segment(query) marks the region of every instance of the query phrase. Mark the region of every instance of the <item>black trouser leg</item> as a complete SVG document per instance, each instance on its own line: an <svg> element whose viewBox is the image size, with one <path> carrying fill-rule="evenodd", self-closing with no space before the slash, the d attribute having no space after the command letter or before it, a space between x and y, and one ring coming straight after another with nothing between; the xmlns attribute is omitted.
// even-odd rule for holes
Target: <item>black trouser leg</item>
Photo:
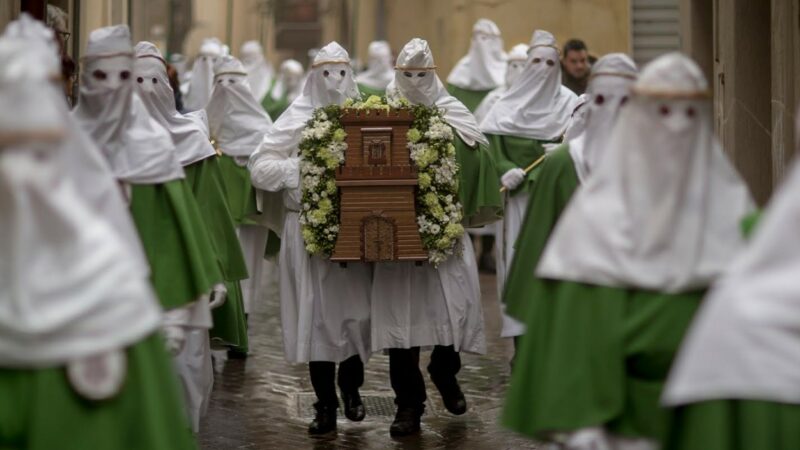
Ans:
<svg viewBox="0 0 800 450"><path fill-rule="evenodd" d="M354 355L339 364L338 373L338 385L342 392L352 393L357 392L359 388L363 385L364 379L364 366L359 355Z"/></svg>
<svg viewBox="0 0 800 450"><path fill-rule="evenodd" d="M336 391L336 378L335 363L331 362L309 362L309 370L311 382L318 401L314 406L320 406L334 408L338 408L338 397Z"/></svg>
<svg viewBox="0 0 800 450"><path fill-rule="evenodd" d="M395 403L402 408L423 408L426 400L425 384L424 379L419 367L420 348L417 347L409 349L389 349L390 367L390 379L392 387L395 393Z"/></svg>
<svg viewBox="0 0 800 450"><path fill-rule="evenodd" d="M454 350L454 346L435 346L431 356L430 362L428 366L428 371L432 378L446 382L454 380L461 368L460 354Z"/></svg>
<svg viewBox="0 0 800 450"><path fill-rule="evenodd" d="M481 258L485 255L487 256L491 255L494 245L495 240L495 236L491 234L488 234L481 236Z"/></svg>

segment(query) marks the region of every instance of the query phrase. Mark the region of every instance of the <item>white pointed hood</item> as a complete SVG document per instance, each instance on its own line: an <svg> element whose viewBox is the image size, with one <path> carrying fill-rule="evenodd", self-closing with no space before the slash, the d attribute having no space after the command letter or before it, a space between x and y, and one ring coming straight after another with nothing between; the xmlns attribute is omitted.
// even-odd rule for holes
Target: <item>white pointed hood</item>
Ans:
<svg viewBox="0 0 800 450"><path fill-rule="evenodd" d="M517 80L524 69L527 59L527 52L530 47L526 44L518 44L512 48L508 55L508 63L505 78L505 83L491 91L480 103L474 112L475 120L480 124L494 105L504 94L513 83Z"/></svg>
<svg viewBox="0 0 800 450"><path fill-rule="evenodd" d="M481 123L482 130L486 133L510 136L517 136L539 140L553 140L561 138L565 130L577 99L576 95L562 86L559 52L555 39L552 34L546 31L538 30L534 32L525 69L515 82L495 104Z"/></svg>
<svg viewBox="0 0 800 450"><path fill-rule="evenodd" d="M415 37L404 46L397 59L394 82L387 88L387 96L391 98L404 97L412 103L439 107L444 113L445 121L452 126L462 139L471 147L477 144L488 145L488 141L481 132L474 117L464 105L454 97L449 94L435 72L435 66L433 56L427 41Z"/></svg>
<svg viewBox="0 0 800 450"><path fill-rule="evenodd" d="M168 132L151 117L141 100L134 92L133 55L128 27L124 25L96 29L90 34L84 59L78 103L73 115L106 156L117 178L122 181L135 184L155 184L183 178L184 174Z"/></svg>
<svg viewBox="0 0 800 450"><path fill-rule="evenodd" d="M253 96L260 102L268 93L272 85L275 73L274 69L271 63L265 59L263 47L258 41L253 40L245 42L241 47L240 52L240 59L248 75L248 79Z"/></svg>
<svg viewBox="0 0 800 450"><path fill-rule="evenodd" d="M220 59L215 67L214 90L206 110L208 117L211 135L222 152L232 157L248 158L257 148L264 134L270 129L272 121L251 92L246 72L240 61L234 57L228 56Z"/></svg>
<svg viewBox="0 0 800 450"><path fill-rule="evenodd" d="M276 152L287 157L292 155L296 150L301 138L301 134L313 112L317 108L334 104L341 105L349 98L356 99L361 98L356 85L347 51L336 42L331 42L320 50L315 56L303 89L302 95L296 99L274 124L271 130L264 136L258 151Z"/></svg>
<svg viewBox="0 0 800 450"><path fill-rule="evenodd" d="M135 48L134 75L136 90L153 119L168 131L176 148L177 154L182 166L186 166L215 155L215 150L211 144L207 132L193 120L179 113L176 108L174 98L174 93L169 83L166 63L157 47L149 42L139 42Z"/></svg>
<svg viewBox="0 0 800 450"><path fill-rule="evenodd" d="M597 166L607 148L611 132L621 109L627 102L631 94L630 90L638 74L635 64L631 58L621 53L613 53L600 58L593 67L587 91L588 104L573 115L572 125L583 116L585 121L583 128L583 139L576 141L566 135L571 132L565 133L565 140L570 139L570 153L573 159L579 178L583 182L587 179L592 170Z"/></svg>
<svg viewBox="0 0 800 450"><path fill-rule="evenodd" d="M471 43L468 54L458 62L447 78L448 83L463 89L479 91L493 89L503 84L505 80L506 66L506 56L503 50L503 42L500 30L493 21L483 18L474 24Z"/></svg>
<svg viewBox="0 0 800 450"><path fill-rule="evenodd" d="M0 41L0 111L14 111L14 120L4 113L0 120L0 277L0 367L34 368L59 366L77 359L128 346L154 331L160 322L160 312L146 275L137 264L137 259L105 218L98 215L86 204L62 166L69 125L61 96L56 96L49 77L58 66L50 48L40 40L5 36ZM28 16L20 20L33 22Z"/></svg>
<svg viewBox="0 0 800 450"><path fill-rule="evenodd" d="M14 59L20 64L15 69L9 65L6 70L19 70L27 74L28 78L44 81L36 86L36 95L42 95L45 102L55 99L60 118L66 121L65 137L62 143L63 149L57 152L64 175L70 178L78 193L94 212L107 220L124 239L128 245L131 253L138 261L141 271L145 275L149 273L149 265L144 254L138 233L131 217L127 203L123 197L114 174L103 154L70 114L60 83L51 82L60 78L61 60L52 29L23 13L20 18L7 26L3 37L11 39L22 39L42 46L44 50L31 53L31 58ZM26 114L18 114L17 108L0 111L0 122L20 130L28 124L16 124ZM35 108L36 102L27 100L20 105L31 104ZM8 118L1 115L8 112Z"/></svg>
<svg viewBox="0 0 800 450"><path fill-rule="evenodd" d="M223 45L219 39L215 38L209 38L203 40L198 54L193 63L189 78L189 86L184 99L184 106L187 111L194 111L204 109L210 98L213 89L214 65L217 60L223 56L224 50Z"/></svg>
<svg viewBox="0 0 800 450"><path fill-rule="evenodd" d="M381 90L385 90L394 77L392 54L389 44L385 41L372 41L368 48L368 68L359 74L356 78L357 83L372 89Z"/></svg>
<svg viewBox="0 0 800 450"><path fill-rule="evenodd" d="M663 401L669 406L712 400L737 399L767 401L796 404L800 403L800 292L797 282L797 275L800 268L800 237L797 232L797 224L800 220L800 203L797 196L800 191L800 165L795 161L793 169L764 214L747 249L730 267L707 296L683 343L666 386Z"/></svg>
<svg viewBox="0 0 800 450"><path fill-rule="evenodd" d="M288 59L281 64L279 74L270 94L273 100L278 101L282 100L285 96L289 104L293 101L302 93L305 77L305 73L301 63L293 59Z"/></svg>
<svg viewBox="0 0 800 450"><path fill-rule="evenodd" d="M536 273L540 277L624 288L633 288L673 293L706 288L727 266L744 244L738 224L754 207L749 191L720 148L713 131L711 105L706 97L707 85L701 71L693 61L677 52L658 58L645 68L633 89L634 95L621 112L601 161L587 181L575 195L562 216L544 252Z"/></svg>
<svg viewBox="0 0 800 450"><path fill-rule="evenodd" d="M523 72L526 66L528 56L528 52L531 47L527 44L521 43L514 46L508 54L507 63L507 67L504 86L506 89L512 85L519 77Z"/></svg>

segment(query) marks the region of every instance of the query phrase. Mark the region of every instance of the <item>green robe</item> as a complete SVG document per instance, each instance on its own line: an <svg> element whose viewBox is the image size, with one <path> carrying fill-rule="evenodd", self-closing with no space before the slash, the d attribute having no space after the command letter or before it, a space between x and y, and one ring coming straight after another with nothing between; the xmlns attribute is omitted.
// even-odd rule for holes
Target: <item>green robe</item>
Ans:
<svg viewBox="0 0 800 450"><path fill-rule="evenodd" d="M474 112L483 100L493 89L490 89L482 91L476 91L463 89L448 83L447 86L447 91L454 97L463 103L467 107L470 112Z"/></svg>
<svg viewBox="0 0 800 450"><path fill-rule="evenodd" d="M180 179L161 184L147 185L132 185L132 197L130 209L151 268L151 278L163 309L170 309L186 305L209 293L215 284L222 283L224 279L217 260L217 256L197 202L186 180Z"/></svg>
<svg viewBox="0 0 800 450"><path fill-rule="evenodd" d="M520 321L525 321L527 308L530 304L529 295L536 280L533 275L541 255L559 218L580 183L567 143L548 155L542 164L535 169L531 175L535 177L535 181L530 192L526 215L514 246L515 251L511 266L508 270L502 299L506 304L506 313Z"/></svg>
<svg viewBox="0 0 800 450"><path fill-rule="evenodd" d="M660 439L664 434L668 418L667 411L659 406L660 395L672 361L703 295L703 291L675 294L600 286L573 282L537 279L531 289L525 321L527 328L518 351L502 417L503 424L515 431L540 439L548 439L553 432L567 432L589 427L603 426L610 432L622 436Z"/></svg>
<svg viewBox="0 0 800 450"><path fill-rule="evenodd" d="M207 227L228 292L225 303L212 311L214 326L210 332L211 338L244 351L248 348L247 332L241 288L238 282L249 277L241 246L236 233L235 224L232 218L219 162L217 156L212 156L184 168L186 179L194 194Z"/></svg>
<svg viewBox="0 0 800 450"><path fill-rule="evenodd" d="M378 89L372 88L363 84L359 83L358 88L361 94L362 99L366 99L372 96L385 97L386 93L385 89Z"/></svg>
<svg viewBox="0 0 800 450"><path fill-rule="evenodd" d="M186 417L181 390L170 357L166 354L163 340L154 334L127 349L127 374L120 392L113 398L101 401L89 401L74 391L62 367L35 369L20 369L0 368L0 449L53 450L81 450L92 449L115 450L139 449L158 450L189 450L197 447Z"/></svg>
<svg viewBox="0 0 800 450"><path fill-rule="evenodd" d="M485 146L469 147L458 135L455 142L457 162L460 168L459 193L459 200L463 206L464 218L463 223L465 227L477 227L492 223L502 218L503 210L503 204L502 197L499 191L500 184L491 153Z"/></svg>
<svg viewBox="0 0 800 450"><path fill-rule="evenodd" d="M717 400L696 403L680 407L671 412L668 431L661 446L662 450L747 450L751 449L780 450L793 450L800 449L800 405L773 402L749 400Z"/></svg>
<svg viewBox="0 0 800 450"><path fill-rule="evenodd" d="M498 172L498 177L500 177L508 171L516 168L525 169L540 158L545 154L544 144L553 142L549 141L541 141L528 138L512 136L490 134L486 134L489 141ZM530 193L536 176L534 171L530 171L524 182L510 194L515 195L520 192L526 192Z"/></svg>
<svg viewBox="0 0 800 450"><path fill-rule="evenodd" d="M238 165L233 158L227 155L222 155L219 160L225 189L228 199L228 203L233 220L236 225L249 224L254 224L252 216L258 214L256 195L255 190L252 184L248 168Z"/></svg>
<svg viewBox="0 0 800 450"><path fill-rule="evenodd" d="M283 112L287 109L291 102L288 101L288 97L286 94L277 100L273 98L270 90L261 101L262 108L265 110L272 120L273 122L277 120Z"/></svg>
<svg viewBox="0 0 800 450"><path fill-rule="evenodd" d="M662 443L662 450L740 450L755 449L788 450L800 449L800 405L767 401L736 399L721 399L704 401L681 406L671 410L668 430ZM743 233L749 237L762 217L761 211L756 211L746 217L742 222Z"/></svg>

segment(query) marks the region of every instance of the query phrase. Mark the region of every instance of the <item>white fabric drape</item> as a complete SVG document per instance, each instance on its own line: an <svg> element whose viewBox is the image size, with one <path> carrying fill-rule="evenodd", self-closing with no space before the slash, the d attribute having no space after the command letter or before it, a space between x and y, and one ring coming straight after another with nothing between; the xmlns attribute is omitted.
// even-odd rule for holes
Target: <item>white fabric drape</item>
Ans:
<svg viewBox="0 0 800 450"><path fill-rule="evenodd" d="M202 119L187 117L178 112L175 105L174 94L170 86L165 63L158 48L154 44L147 42L140 42L135 46L136 59L134 65L134 74L136 91L142 100L151 117L169 132L176 149L181 165L187 166L217 154L210 142L207 130L202 127Z"/></svg>
<svg viewBox="0 0 800 450"><path fill-rule="evenodd" d="M473 147L477 144L488 145L488 141L481 132L473 114L459 101L449 94L434 71L435 66L432 53L426 41L415 37L405 45L397 58L395 78L387 89L387 97L392 98L403 97L407 99L413 104L420 104L439 107L444 112L445 120L469 146Z"/></svg>
<svg viewBox="0 0 800 450"><path fill-rule="evenodd" d="M448 83L463 89L469 90L482 91L493 89L503 84L506 71L506 56L503 50L503 42L500 30L494 22L488 19L482 18L477 21L473 27L472 39L468 53L455 66L447 78Z"/></svg>
<svg viewBox="0 0 800 450"><path fill-rule="evenodd" d="M722 272L743 245L739 222L754 206L747 188L723 153L714 136L709 102L695 97L708 88L700 69L688 58L676 53L664 56L651 63L642 73L634 88L637 93L621 112L601 161L585 184L580 188L563 214L546 248L537 271L540 277L574 281L616 287L634 287L665 292L680 292L705 287Z"/></svg>
<svg viewBox="0 0 800 450"><path fill-rule="evenodd" d="M555 39L548 31L536 30L532 38L531 47L525 68L517 80L493 106L481 123L482 132L493 134L524 137L539 140L553 140L562 137L578 97L562 85L559 55Z"/></svg>

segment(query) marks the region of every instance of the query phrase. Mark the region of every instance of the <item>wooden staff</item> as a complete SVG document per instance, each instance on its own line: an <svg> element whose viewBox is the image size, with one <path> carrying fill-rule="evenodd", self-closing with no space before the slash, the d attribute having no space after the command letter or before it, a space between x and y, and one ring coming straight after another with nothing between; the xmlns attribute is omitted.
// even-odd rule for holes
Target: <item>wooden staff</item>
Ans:
<svg viewBox="0 0 800 450"><path fill-rule="evenodd" d="M527 167L524 169L525 175L529 174L532 170L542 163L546 157L546 153L539 158ZM505 193L508 189L504 186L500 188L500 193Z"/></svg>

